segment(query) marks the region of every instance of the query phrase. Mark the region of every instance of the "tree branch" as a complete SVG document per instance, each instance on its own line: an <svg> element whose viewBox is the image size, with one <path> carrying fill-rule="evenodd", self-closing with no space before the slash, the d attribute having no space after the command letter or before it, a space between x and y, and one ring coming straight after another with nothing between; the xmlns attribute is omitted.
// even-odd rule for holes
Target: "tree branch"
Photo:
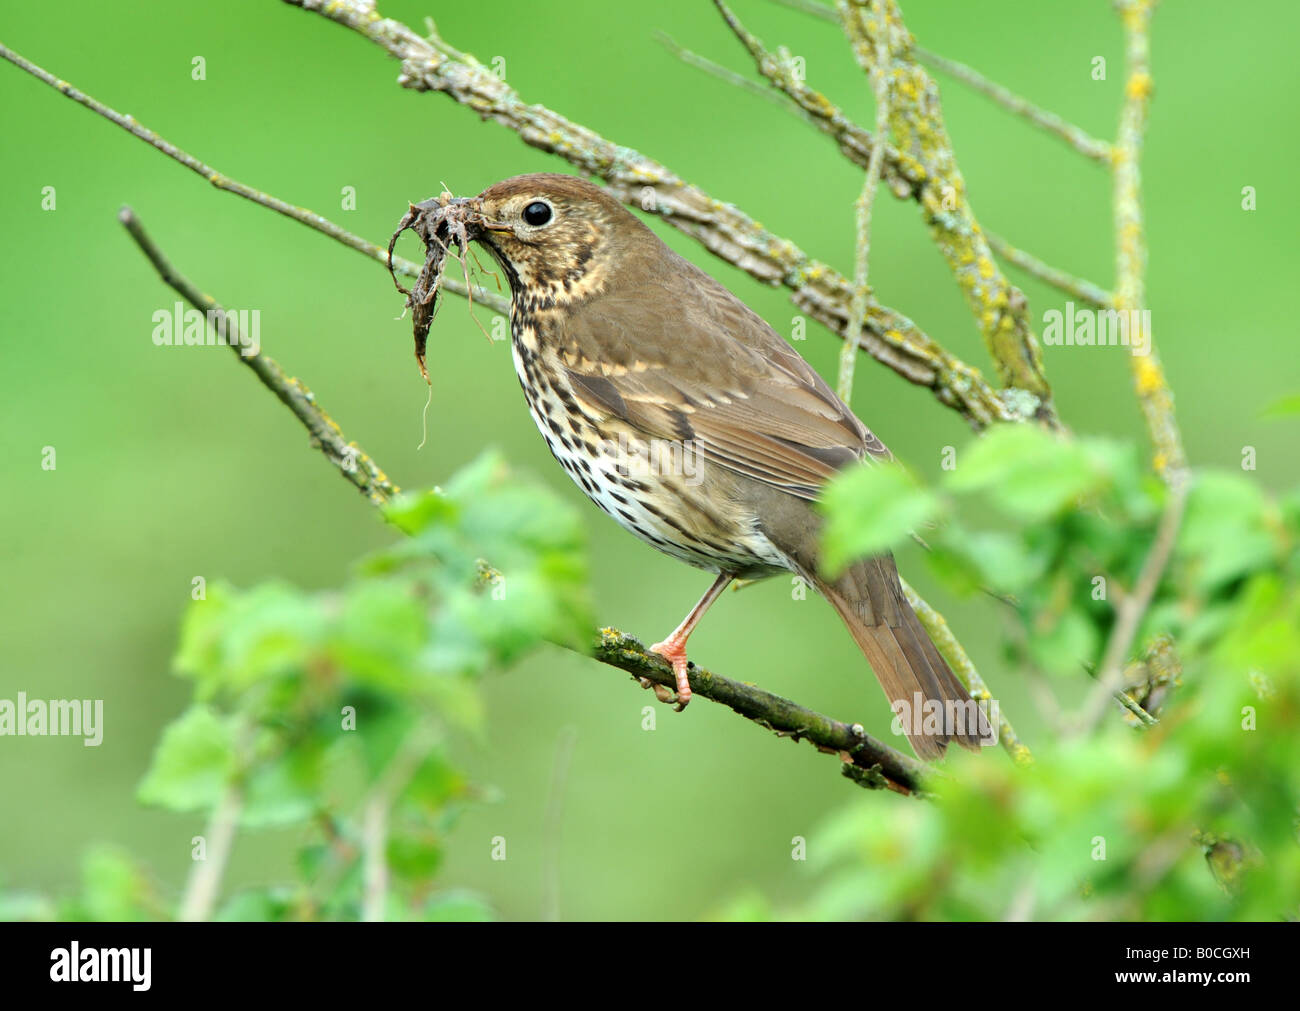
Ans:
<svg viewBox="0 0 1300 1011"><path fill-rule="evenodd" d="M1108 641L1101 665L1097 683L1081 708L1075 731L1080 734L1092 730L1105 714L1107 702L1121 695L1125 684L1125 664L1142 620L1152 600L1173 550L1181 523L1190 483L1185 472L1181 471L1174 475L1168 489L1168 499L1158 524L1154 539L1133 590L1122 598L1117 606L1117 619ZM1120 704L1130 709L1124 698L1119 698Z"/></svg>

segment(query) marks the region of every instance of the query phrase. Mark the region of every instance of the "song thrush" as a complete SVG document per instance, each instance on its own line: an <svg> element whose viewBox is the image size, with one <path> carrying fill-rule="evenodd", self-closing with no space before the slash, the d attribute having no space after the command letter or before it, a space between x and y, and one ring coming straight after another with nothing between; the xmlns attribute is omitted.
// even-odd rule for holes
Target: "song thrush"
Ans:
<svg viewBox="0 0 1300 1011"><path fill-rule="evenodd" d="M954 723L951 715L976 709L921 626L902 591L892 555L863 559L834 581L824 578L818 568L819 517L812 506L823 484L841 468L862 461L889 461L892 455L802 358L759 317L711 277L675 253L612 196L581 179L557 174L532 174L503 180L474 198L440 198L468 239L484 245L509 279L513 360L533 419L557 460L592 501L628 530L672 556L717 574L717 579L678 627L652 650L667 658L675 672L679 710L691 697L685 646L692 629L733 578L753 579L788 570L803 577L832 603L870 664L896 712L920 705L949 715L933 722L905 719L902 726L920 757L938 758L951 738L969 747L990 736L984 714Z"/></svg>

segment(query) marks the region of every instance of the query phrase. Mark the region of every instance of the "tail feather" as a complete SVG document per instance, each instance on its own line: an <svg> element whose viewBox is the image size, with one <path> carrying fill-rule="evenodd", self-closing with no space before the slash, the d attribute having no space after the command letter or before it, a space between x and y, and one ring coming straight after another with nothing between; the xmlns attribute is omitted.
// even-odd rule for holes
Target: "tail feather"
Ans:
<svg viewBox="0 0 1300 1011"><path fill-rule="evenodd" d="M918 756L929 761L942 756L950 739L972 750L993 738L988 716L979 710L931 641L905 597L892 556L887 554L861 560L832 584L818 578L813 582L838 612L873 669Z"/></svg>

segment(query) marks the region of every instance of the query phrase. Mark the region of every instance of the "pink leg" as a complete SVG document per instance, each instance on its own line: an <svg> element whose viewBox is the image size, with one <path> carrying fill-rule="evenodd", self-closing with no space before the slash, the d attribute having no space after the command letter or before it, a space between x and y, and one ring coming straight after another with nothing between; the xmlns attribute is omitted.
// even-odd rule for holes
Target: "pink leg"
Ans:
<svg viewBox="0 0 1300 1011"><path fill-rule="evenodd" d="M711 605L734 578L726 573L720 575L687 616L667 639L651 646L650 650L662 656L672 664L677 684L677 711L682 711L691 700L692 692L687 675L688 661L685 647L688 639L697 624Z"/></svg>

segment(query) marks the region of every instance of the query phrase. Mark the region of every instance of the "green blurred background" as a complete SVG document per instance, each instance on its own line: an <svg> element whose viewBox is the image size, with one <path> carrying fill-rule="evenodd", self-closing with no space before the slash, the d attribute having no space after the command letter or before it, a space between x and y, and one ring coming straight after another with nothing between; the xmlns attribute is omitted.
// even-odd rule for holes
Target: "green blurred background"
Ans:
<svg viewBox="0 0 1300 1011"><path fill-rule="evenodd" d="M8 64L0 69L3 367L0 371L0 695L105 699L105 742L95 750L62 738L0 740L0 884L61 892L74 888L80 855L91 843L117 843L150 863L171 893L180 890L200 821L142 808L132 798L159 732L189 697L168 666L195 575L247 585L278 576L310 588L338 585L352 560L395 536L313 450L292 417L220 348L155 348L150 315L174 301L114 219L130 203L180 268L230 307L260 309L264 349L309 384L340 424L405 488L433 484L494 443L589 516L597 618L653 640L673 627L709 578L654 552L600 516L553 464L522 403L505 343L486 343L459 302L448 301L431 334L431 439L418 450L426 390L412 361L409 323L383 270L307 229L212 187ZM507 919L541 915L545 816L557 745L572 733L558 872L564 918L709 917L752 891L788 901L809 885L805 865L790 859L792 837L812 835L833 810L870 802L809 747L777 741L704 701L644 732L641 708L654 701L617 672L553 648L487 683L489 742L460 756L495 799L471 811L452 836L440 884L477 889ZM408 203L438 192L474 193L506 175L568 168L443 97L398 89L396 64L360 37L278 2L88 4L51 0L0 7L0 41L233 176L383 242ZM1300 387L1294 320L1278 311L1296 269L1294 46L1300 11L1280 0L1231 11L1210 0L1187 0L1158 10L1153 35L1156 92L1144 165L1153 321L1194 463L1234 467L1250 445L1267 488L1293 487L1300 472L1291 427L1258 418L1261 407ZM750 64L709 4L389 0L380 10L417 27L432 14L446 40L488 62L500 57L521 95L647 153L847 273L852 267L852 207L862 175L788 112L684 65L653 40L657 31L752 77ZM1113 276L1108 174L960 85L940 76L948 125L982 224L1060 266L1109 285ZM1100 137L1113 136L1123 87L1120 26L1108 3L906 2L908 24L923 46L969 63ZM724 597L691 642L698 661L885 734L887 714L865 664L829 608L776 580ZM980 338L914 207L883 196L877 206L871 275L879 295L969 362L986 368ZM856 411L923 475L938 472L940 447L965 441L961 420L882 368L864 363L855 390ZM1078 431L1141 436L1122 351L1045 350L1062 417ZM736 5L757 35L804 57L810 82L870 123L870 92L836 28L769 2ZM934 595L1031 746L1041 733L985 602ZM228 887L284 879L297 832L241 834L227 878ZM726 283L786 335L795 312L782 291L765 289L656 223L665 240ZM800 351L830 376L837 342L814 325ZM1014 272L1039 320L1063 298ZM934 588L915 553L899 560L924 593ZM509 840L506 862L488 858L496 835ZM57 471L41 470L42 447L56 447ZM1242 186L1256 187L1258 210L1242 210ZM1091 79L1093 57L1107 58L1107 80ZM53 186L58 209L41 210L42 188ZM206 80L191 80L193 57L206 60ZM346 186L356 187L356 210L340 209Z"/></svg>

